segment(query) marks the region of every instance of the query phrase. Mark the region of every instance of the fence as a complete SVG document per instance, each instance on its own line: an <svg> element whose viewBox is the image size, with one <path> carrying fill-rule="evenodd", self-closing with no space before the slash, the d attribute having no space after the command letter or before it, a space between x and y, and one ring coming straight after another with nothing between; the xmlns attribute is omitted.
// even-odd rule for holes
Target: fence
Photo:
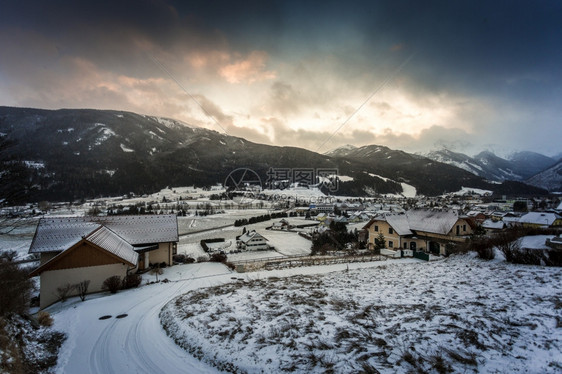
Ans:
<svg viewBox="0 0 562 374"><path fill-rule="evenodd" d="M424 252L418 251L414 251L413 253L413 257L416 258L427 261L431 260L430 259L430 255Z"/></svg>
<svg viewBox="0 0 562 374"><path fill-rule="evenodd" d="M262 268L266 270L270 270L304 266L326 265L359 262L384 261L388 257L381 255L356 255L354 256L294 256L279 258L278 257L234 262L237 266L238 271L242 272L249 268L256 270Z"/></svg>

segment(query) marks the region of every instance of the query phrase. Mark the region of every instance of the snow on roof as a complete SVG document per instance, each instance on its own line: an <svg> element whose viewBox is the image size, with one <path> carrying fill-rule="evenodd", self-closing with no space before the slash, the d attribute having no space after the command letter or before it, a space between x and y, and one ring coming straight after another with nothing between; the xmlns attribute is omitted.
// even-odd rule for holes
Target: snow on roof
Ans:
<svg viewBox="0 0 562 374"><path fill-rule="evenodd" d="M138 253L134 251L134 247L114 232L106 227L105 226L101 226L85 238L88 241L100 247L130 263L136 264L138 259Z"/></svg>
<svg viewBox="0 0 562 374"><path fill-rule="evenodd" d="M469 211L466 215L469 217L475 217L481 214L483 214L482 212L478 211Z"/></svg>
<svg viewBox="0 0 562 374"><path fill-rule="evenodd" d="M41 219L36 230L36 232L28 253L55 252L59 252L68 249L89 234L102 226L92 222L82 222L69 219L57 219L57 225L53 224L52 219Z"/></svg>
<svg viewBox="0 0 562 374"><path fill-rule="evenodd" d="M503 222L510 223L516 223L520 222L520 217L516 216L517 217L508 216L504 216L502 219Z"/></svg>
<svg viewBox="0 0 562 374"><path fill-rule="evenodd" d="M146 215L124 216L92 217L93 219L100 218L98 222L109 228L128 242L133 245L153 243L174 242L178 242L178 233L177 216L172 214L170 215Z"/></svg>
<svg viewBox="0 0 562 374"><path fill-rule="evenodd" d="M412 235L416 231L421 231L439 234L447 235L451 230L459 218L457 211L441 211L422 209L418 210L410 210L399 214L393 213L389 213L377 216L370 221L363 229L367 229L371 226L373 221L380 220L388 222L399 235Z"/></svg>
<svg viewBox="0 0 562 374"><path fill-rule="evenodd" d="M137 245L167 242L178 242L177 216L173 215L139 215L137 216L78 217L66 217L42 218L39 222L29 253L54 252L65 250L101 226L107 227L131 245Z"/></svg>
<svg viewBox="0 0 562 374"><path fill-rule="evenodd" d="M501 221L494 221L490 219L486 219L488 220L483 221L482 226L483 228L488 229L497 229L501 230L501 229L505 228L505 222Z"/></svg>
<svg viewBox="0 0 562 374"><path fill-rule="evenodd" d="M254 230L247 232L240 236L238 239L239 240L245 243L246 243L255 238L260 238L260 237L267 241L267 239L260 234L258 233Z"/></svg>
<svg viewBox="0 0 562 374"><path fill-rule="evenodd" d="M410 228L407 216L404 214L387 214L386 217L386 221L390 224L397 234L402 235L411 235L413 234Z"/></svg>
<svg viewBox="0 0 562 374"><path fill-rule="evenodd" d="M531 212L522 216L519 220L520 223L527 223L545 225L551 226L556 220L561 218L560 216L554 213Z"/></svg>
<svg viewBox="0 0 562 374"><path fill-rule="evenodd" d="M422 231L440 234L447 235L453 227L459 218L457 211L441 211L421 209L419 210L410 210L405 213L407 217L410 229L416 231Z"/></svg>

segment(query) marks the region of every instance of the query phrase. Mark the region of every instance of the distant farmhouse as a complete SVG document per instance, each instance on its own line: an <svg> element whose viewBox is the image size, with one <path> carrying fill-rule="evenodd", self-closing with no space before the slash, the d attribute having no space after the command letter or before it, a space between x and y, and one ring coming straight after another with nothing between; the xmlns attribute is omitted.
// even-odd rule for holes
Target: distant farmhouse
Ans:
<svg viewBox="0 0 562 374"><path fill-rule="evenodd" d="M271 226L271 230L283 231L287 231L292 229L293 227L286 219L282 219L278 222L276 222Z"/></svg>
<svg viewBox="0 0 562 374"><path fill-rule="evenodd" d="M251 230L238 237L237 238L237 247L242 250L252 251L265 250L269 249L269 245L267 243L267 239L260 234L254 230Z"/></svg>
<svg viewBox="0 0 562 374"><path fill-rule="evenodd" d="M145 269L152 263L165 263L172 266L172 257L176 251L178 239L177 215L140 215L134 216L85 217L61 217L41 219L36 230L29 252L40 254L40 265L30 276L40 276L40 307L44 308L58 300L57 288L90 280L88 293L101 292L104 279L116 275L123 277L129 273Z"/></svg>
<svg viewBox="0 0 562 374"><path fill-rule="evenodd" d="M460 217L456 211L444 211L420 209L407 211L399 214L386 214L374 217L363 228L368 231L369 248L374 248L376 240L382 232L385 239L385 247L392 250L426 251L437 255L445 253L445 246L452 242L464 242L468 236L472 234L473 230L468 217Z"/></svg>

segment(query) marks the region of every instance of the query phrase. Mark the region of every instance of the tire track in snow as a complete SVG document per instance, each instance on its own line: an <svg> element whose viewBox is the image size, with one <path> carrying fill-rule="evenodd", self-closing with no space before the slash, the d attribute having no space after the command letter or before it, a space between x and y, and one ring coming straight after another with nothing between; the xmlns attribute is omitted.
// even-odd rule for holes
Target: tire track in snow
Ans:
<svg viewBox="0 0 562 374"><path fill-rule="evenodd" d="M105 327L99 336L95 343L93 347L89 359L89 368L91 372L96 373L111 373L115 372L111 366L111 360L108 359L109 353L106 348L107 348L109 339L115 329L116 320L112 320L109 325Z"/></svg>
<svg viewBox="0 0 562 374"><path fill-rule="evenodd" d="M217 370L203 363L180 348L170 339L170 345L159 346L150 343L157 334L165 334L161 326L159 316L160 311L165 304L179 295L199 287L193 284L194 280L209 278L220 278L231 273L208 276L204 276L177 281L170 287L156 294L151 294L143 300L130 307L123 312L130 315L125 318L112 320L110 325L104 328L101 332L92 349L89 360L89 370L94 373L115 373L119 372L144 373L161 373L165 374L178 373L216 373Z"/></svg>
<svg viewBox="0 0 562 374"><path fill-rule="evenodd" d="M127 367L131 363L136 364L134 368L128 367L126 372L134 372L139 373L143 372L152 373L157 373L161 372L159 365L148 359L149 355L140 348L143 343L133 339L128 339L132 331L138 331L146 316L142 314L140 319L136 319L127 317L122 319L112 319L109 326L103 329L92 349L89 361L91 370L95 373L111 373L118 372L117 368L112 367L112 358L117 352L121 352L126 359L119 362ZM155 302L154 297L167 300L167 296L168 292L160 293L155 296L151 295L128 309L123 313L135 315L134 311L138 311L142 313L145 304ZM128 331L127 338L123 341L123 334L117 333L117 330L124 330ZM175 289L181 288L181 283L172 287ZM164 302L158 301L156 307ZM175 290L171 293L175 294Z"/></svg>
<svg viewBox="0 0 562 374"><path fill-rule="evenodd" d="M150 358L154 356L153 347L150 352L146 350L146 342L150 340L150 336L143 336L144 328L147 323L147 317L153 317L155 313L157 317L162 306L182 288L182 284L178 284L174 285L173 290L168 292L159 294L159 299L165 299L161 300L142 315L129 330L126 336L125 345L128 349L128 352L131 357L132 361L135 365L133 372L161 373L170 372L162 370L162 362L161 357L157 357L158 361L157 363ZM153 300L150 298L130 310L137 309L143 310L142 304Z"/></svg>

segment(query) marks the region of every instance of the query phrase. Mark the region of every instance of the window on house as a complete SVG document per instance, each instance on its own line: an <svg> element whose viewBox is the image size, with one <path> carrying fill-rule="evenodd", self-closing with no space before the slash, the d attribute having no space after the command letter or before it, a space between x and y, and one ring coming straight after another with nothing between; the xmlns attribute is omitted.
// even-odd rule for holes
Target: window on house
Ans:
<svg viewBox="0 0 562 374"><path fill-rule="evenodd" d="M467 231L466 224L464 224L463 227L463 231Z"/></svg>
<svg viewBox="0 0 562 374"><path fill-rule="evenodd" d="M404 243L403 247L404 245L404 249L407 249L408 247L407 243L408 244L409 243L405 242Z"/></svg>
<svg viewBox="0 0 562 374"><path fill-rule="evenodd" d="M391 227L389 227L389 231L388 229L389 234L393 234L394 232L393 228Z"/></svg>
<svg viewBox="0 0 562 374"><path fill-rule="evenodd" d="M376 224L374 227L374 231L377 232L378 232L378 227Z"/></svg>
<svg viewBox="0 0 562 374"><path fill-rule="evenodd" d="M388 246L389 248L393 248L393 241L389 241L388 244Z"/></svg>

